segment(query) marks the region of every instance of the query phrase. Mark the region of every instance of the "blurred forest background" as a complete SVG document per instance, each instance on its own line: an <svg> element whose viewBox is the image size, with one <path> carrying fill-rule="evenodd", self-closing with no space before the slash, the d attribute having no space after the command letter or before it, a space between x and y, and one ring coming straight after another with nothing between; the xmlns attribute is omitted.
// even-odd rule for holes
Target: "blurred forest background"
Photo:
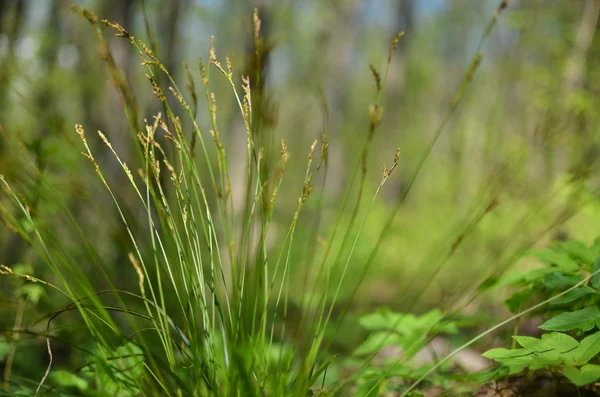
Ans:
<svg viewBox="0 0 600 397"><path fill-rule="evenodd" d="M123 289L134 289L139 281L127 257L130 250L116 208L85 157L73 125L81 124L89 131L102 130L128 164L137 162L131 132L162 110L145 78L140 59L129 43L103 28L98 31L69 7L74 3L123 26L133 35L151 45L182 88L186 83L185 60L197 84L201 87L198 60L207 59L211 36L215 37L217 57L229 56L236 76L249 73L258 64L263 78L256 89L262 97L262 142L278 157L281 138L289 145L290 161L274 222L273 239L281 238L293 215L310 145L326 130L330 143L328 179L316 202L323 201L324 215L317 228L309 215L300 221L293 270L301 278L311 251L322 250L351 170L369 130L369 105L376 101L376 85L368 64L383 72L391 37L404 30L394 57L382 100L384 115L367 162L367 191L374 191L380 182L382 162L390 163L396 147L400 148L400 164L376 203L353 257L346 295L357 282L386 221L392 219L391 229L350 307L349 324L361 314L383 305L402 311L422 312L436 306L444 310L488 308L489 313L504 313L499 296L480 295L478 285L515 264L523 250L569 236L589 242L599 235L600 209L598 166L600 155L600 40L597 34L600 0L512 0L482 50L482 63L404 203L394 212L394 206L442 121L471 62L482 35L499 0L298 0L294 1L256 0L0 0L0 174L27 197L32 209L80 261L83 271L94 272L85 245L80 245L57 201L69 208L81 230ZM0 328L7 329L18 323L31 322L65 303L38 285L0 277ZM246 138L235 100L225 79L213 79L221 136L226 147L234 190L244 190ZM50 281L54 275L35 257L25 241L5 228L0 233L0 262ZM113 156L95 136L89 140L104 171L116 185L128 183ZM17 356L15 367L45 368L47 357L41 339ZM121 72L128 96L120 98L96 35L101 34ZM252 8L259 8L266 48L258 61L253 53ZM115 191L133 218L138 212L142 226L146 215L128 189ZM361 339L359 330L338 335L340 349L354 347ZM42 179L54 186L58 200L45 200ZM206 106L200 105L197 118L201 127L209 128ZM121 101L134 105L138 112L125 114ZM304 295L290 293L291 309ZM97 277L98 291L106 287L101 277ZM316 203L308 202L306 211L310 215Z"/></svg>

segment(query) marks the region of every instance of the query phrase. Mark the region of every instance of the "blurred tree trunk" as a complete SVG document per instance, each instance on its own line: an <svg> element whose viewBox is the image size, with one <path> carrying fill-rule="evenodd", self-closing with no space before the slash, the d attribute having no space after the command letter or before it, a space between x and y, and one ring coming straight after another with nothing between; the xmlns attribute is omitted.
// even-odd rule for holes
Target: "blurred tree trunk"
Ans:
<svg viewBox="0 0 600 397"><path fill-rule="evenodd" d="M19 38L24 25L24 20L26 8L25 5L25 0L2 0L0 3L0 37L5 37L7 41L7 48L6 53L0 63L0 103L6 103L6 98L7 90L9 86L10 76L12 69L12 65L14 61L14 51L16 43ZM0 154L2 150L2 144L0 140ZM4 22L9 22L5 26ZM8 15L12 13L10 17Z"/></svg>
<svg viewBox="0 0 600 397"><path fill-rule="evenodd" d="M581 18L578 25L574 44L567 59L565 70L564 83L564 97L568 97L575 89L581 88L584 82L585 74L585 63L592 44L598 21L600 10L600 0L585 0Z"/></svg>
<svg viewBox="0 0 600 397"><path fill-rule="evenodd" d="M600 11L600 0L585 0L578 25L576 29L575 40L570 52L567 56L563 81L563 98L566 102L566 115L568 126L574 130L574 138L573 155L569 156L572 162L569 166L571 172L575 178L586 178L590 171L597 162L598 150L594 141L594 135L597 134L593 126L590 128L588 119L592 116L588 112L582 111L573 104L573 96L586 91L586 63L592 46L592 42L597 28Z"/></svg>

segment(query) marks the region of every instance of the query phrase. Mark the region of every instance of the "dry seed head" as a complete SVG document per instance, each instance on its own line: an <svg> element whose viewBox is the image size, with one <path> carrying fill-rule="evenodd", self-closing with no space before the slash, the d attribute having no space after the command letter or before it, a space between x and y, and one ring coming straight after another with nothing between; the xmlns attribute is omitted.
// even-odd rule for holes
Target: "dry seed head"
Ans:
<svg viewBox="0 0 600 397"><path fill-rule="evenodd" d="M98 134L101 138L104 143L109 149L113 150L111 143L110 143L105 135L99 130L97 132Z"/></svg>
<svg viewBox="0 0 600 397"><path fill-rule="evenodd" d="M281 155L284 162L285 164L288 160L289 156L287 146L282 138L281 144L282 142L282 146Z"/></svg>
<svg viewBox="0 0 600 397"><path fill-rule="evenodd" d="M257 159L259 166L264 156L264 148L262 147L260 147L258 151L258 159Z"/></svg>
<svg viewBox="0 0 600 397"><path fill-rule="evenodd" d="M147 120L145 120L146 124L145 127L147 135L148 142L153 142L154 132L154 127L148 124L147 125Z"/></svg>
<svg viewBox="0 0 600 397"><path fill-rule="evenodd" d="M144 286L144 274L141 266L139 262L131 252L127 255L134 268L138 276L140 290L143 296L145 297Z"/></svg>
<svg viewBox="0 0 600 397"><path fill-rule="evenodd" d="M0 265L0 275L12 275L13 273L12 269L7 266L3 265Z"/></svg>
<svg viewBox="0 0 600 397"><path fill-rule="evenodd" d="M328 138L326 134L324 134L322 138L322 142L321 156L323 159L327 158L328 150L329 147Z"/></svg>
<svg viewBox="0 0 600 397"><path fill-rule="evenodd" d="M160 163L158 160L154 160L152 163L153 165L152 169L153 168L155 179L157 183L160 183L160 171L161 173Z"/></svg>
<svg viewBox="0 0 600 397"><path fill-rule="evenodd" d="M259 40L260 35L261 25L261 20L259 16L259 13L258 8L254 8L253 16L254 36L255 41Z"/></svg>
<svg viewBox="0 0 600 397"><path fill-rule="evenodd" d="M308 177L304 185L302 195L299 201L300 203L304 203L311 193L313 189L312 184L312 180L313 176L312 172Z"/></svg>
<svg viewBox="0 0 600 397"><path fill-rule="evenodd" d="M85 136L84 130L81 124L76 124L75 127L77 133L84 144L87 145L87 142Z"/></svg>
<svg viewBox="0 0 600 397"><path fill-rule="evenodd" d="M204 64L201 60L199 63L199 66L201 75L201 79L204 86L206 87L208 83L208 77L207 79L206 69Z"/></svg>
<svg viewBox="0 0 600 397"><path fill-rule="evenodd" d="M181 151L181 146L179 142L175 139L175 137L170 134L169 135L165 135L165 138L174 144L177 150Z"/></svg>
<svg viewBox="0 0 600 397"><path fill-rule="evenodd" d="M153 92L154 94L161 103L166 104L166 98L163 93L161 88L158 85L154 77L147 74L144 75L147 77L151 84L153 88Z"/></svg>
<svg viewBox="0 0 600 397"><path fill-rule="evenodd" d="M384 180L388 178L394 170L398 164L399 160L400 153L400 149L398 148L395 153L393 163L390 169L388 169L383 163L383 174L382 179Z"/></svg>
<svg viewBox="0 0 600 397"><path fill-rule="evenodd" d="M218 63L215 51L215 41L214 36L211 36L209 54L209 67L211 63L217 65Z"/></svg>
<svg viewBox="0 0 600 397"><path fill-rule="evenodd" d="M170 174L170 178L175 188L178 189L180 186L177 176L177 175L173 167L170 163L166 158L162 160Z"/></svg>
<svg viewBox="0 0 600 397"><path fill-rule="evenodd" d="M102 19L102 23L116 30L117 32L116 36L118 37L122 37L130 39L132 37L127 30L124 29L120 24L108 21L109 20L104 19L103 21Z"/></svg>
<svg viewBox="0 0 600 397"><path fill-rule="evenodd" d="M39 280L37 280L31 276L29 275L24 274L24 275L21 276L26 279L26 280L31 282L35 283Z"/></svg>
<svg viewBox="0 0 600 397"><path fill-rule="evenodd" d="M242 75L241 78L242 79L244 92L249 96L250 96L250 80L249 76L246 76Z"/></svg>
<svg viewBox="0 0 600 397"><path fill-rule="evenodd" d="M328 149L329 145L326 134L323 134L321 142L321 155L319 163L316 170L319 171L322 165L326 160L328 155Z"/></svg>
<svg viewBox="0 0 600 397"><path fill-rule="evenodd" d="M395 50L397 49L397 45L400 39L404 34L404 32L402 31L398 33L397 33L392 40L390 45L388 57L388 65L391 61L392 55Z"/></svg>
<svg viewBox="0 0 600 397"><path fill-rule="evenodd" d="M270 208L274 208L275 203L278 193L278 188L276 185L273 189L273 190L269 204L270 206Z"/></svg>
<svg viewBox="0 0 600 397"><path fill-rule="evenodd" d="M173 174L175 174L175 170L174 169L168 160L165 158L164 160L163 158L163 163L164 163L167 170Z"/></svg>
<svg viewBox="0 0 600 397"><path fill-rule="evenodd" d="M311 146L309 157L309 159L312 159L312 156L316 147L318 141L316 140L315 139Z"/></svg>
<svg viewBox="0 0 600 397"><path fill-rule="evenodd" d="M184 173L183 159L180 155L179 163L180 167L180 171L179 178L177 184L178 189L183 183Z"/></svg>
<svg viewBox="0 0 600 397"><path fill-rule="evenodd" d="M76 131L80 137L87 151L88 152L81 152L83 155L91 161L94 167L97 174L101 176L101 173L100 168L95 159L92 155L90 151L85 137L85 133L83 128L81 125L77 124L75 126Z"/></svg>
<svg viewBox="0 0 600 397"><path fill-rule="evenodd" d="M242 109L243 107L243 114L242 114L244 121L246 125L247 126L250 120L250 106L248 101L246 97L244 97L243 102Z"/></svg>
<svg viewBox="0 0 600 397"><path fill-rule="evenodd" d="M181 121L179 117L180 116L176 116L173 120L172 118L172 122L175 128L176 136L182 139L185 139L183 133L183 129Z"/></svg>
<svg viewBox="0 0 600 397"><path fill-rule="evenodd" d="M245 76L241 75L242 81L242 86L244 93L244 101L247 105L247 114L248 119L252 111L251 102L251 91L250 80L249 76Z"/></svg>
<svg viewBox="0 0 600 397"><path fill-rule="evenodd" d="M382 87L381 84L381 77L379 73L372 64L369 64L369 67L375 79L376 83L377 91L380 91Z"/></svg>
<svg viewBox="0 0 600 397"><path fill-rule="evenodd" d="M147 46L143 41L139 40L138 41L144 52L151 60L152 61L146 61L146 64L155 65L160 66L161 64L157 57L155 55L153 51L149 48Z"/></svg>
<svg viewBox="0 0 600 397"><path fill-rule="evenodd" d="M133 176L131 172L126 163L123 162L122 166L129 180L133 183L134 183Z"/></svg>
<svg viewBox="0 0 600 397"><path fill-rule="evenodd" d="M138 132L137 135L138 139L144 150L145 152L147 149L147 144L148 146L147 138L142 132Z"/></svg>
<svg viewBox="0 0 600 397"><path fill-rule="evenodd" d="M233 74L232 71L232 65L230 60L229 57L226 57L226 62L227 72L227 77L230 79L232 79Z"/></svg>
<svg viewBox="0 0 600 397"><path fill-rule="evenodd" d="M216 123L216 113L217 107L216 98L214 92L212 92L210 93L211 111L211 116L213 123Z"/></svg>
<svg viewBox="0 0 600 397"><path fill-rule="evenodd" d="M182 216L184 224L185 223L187 223L188 219L188 214L187 207L185 207L184 206Z"/></svg>
<svg viewBox="0 0 600 397"><path fill-rule="evenodd" d="M154 117L155 121L155 125L156 123L158 127L159 125L166 133L170 135L170 133L166 124L162 119L160 111L157 116L156 114Z"/></svg>
<svg viewBox="0 0 600 397"><path fill-rule="evenodd" d="M177 92L174 88L170 86L169 89L177 99L184 107L185 109L189 111L191 110L189 106L181 94Z"/></svg>

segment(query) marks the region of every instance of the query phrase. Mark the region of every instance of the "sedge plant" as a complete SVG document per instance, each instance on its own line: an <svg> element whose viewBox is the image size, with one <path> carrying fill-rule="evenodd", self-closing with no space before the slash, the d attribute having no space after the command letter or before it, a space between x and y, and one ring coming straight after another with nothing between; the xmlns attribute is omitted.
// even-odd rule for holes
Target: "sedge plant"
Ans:
<svg viewBox="0 0 600 397"><path fill-rule="evenodd" d="M380 182L370 198L367 211L360 219L357 212L365 196L366 157L382 115L380 100L385 82L372 67L377 85L377 100L370 110L370 126L339 213L355 198L350 229L358 225L356 233L340 230L340 214L333 224L331 241L341 234L341 247L351 247L346 260L330 256L329 248L319 261L314 281L333 294L311 292L299 325L294 328L287 322L295 237L304 206L311 199L316 180L326 169L329 143L325 133L308 148L303 182L297 186L297 206L278 248L269 247L267 242L289 158L288 146L282 141L278 165L270 167L265 166L266 151L259 143L251 78L243 75L239 84L229 57L222 63L217 57L213 41L207 63L198 65L209 117L207 130L201 128L197 116L198 96L190 69L186 67L192 105L153 50L118 24L100 20L87 10L75 9L93 25L128 119L140 160L140 167L131 168L104 132L97 133L105 149L113 155L125 177L128 186L115 185L112 175L102 167L88 131L81 124L74 127L84 153L109 195L128 238L130 268L121 271L135 272L138 281L136 291L116 288L114 275L103 265L85 233L80 230L72 213L70 219L108 288L96 291L90 278L42 220L32 213L26 199L4 178L0 180L4 194L11 200L11 206L1 206L3 222L27 241L39 257L57 276L51 283L4 265L0 270L3 275L21 277L26 283L36 282L55 291L71 303L36 321L36 327L14 330L45 337L49 365L38 381L6 379L5 390L9 395L180 396L298 396L331 394L322 381L334 356L325 349L325 334L353 253L373 203L401 159L397 150L389 167L384 166ZM247 176L244 190L246 207L241 215L234 209L234 187L231 181L226 148L221 141L216 98L210 87L214 78L224 78L230 85L245 132ZM132 94L122 78L100 31L101 22L130 44L141 57L146 76L162 111L146 122L143 131L137 131L138 116ZM81 347L87 362L72 372L53 368L54 323L67 312L76 312L93 342L91 347ZM134 226L134 218L119 198L125 189L136 198L145 226ZM254 12L255 42L260 49L260 17ZM387 61L388 69L400 35L392 40ZM362 163L359 192L355 197L351 192ZM168 91L159 83L167 81ZM54 187L44 186L50 194Z"/></svg>

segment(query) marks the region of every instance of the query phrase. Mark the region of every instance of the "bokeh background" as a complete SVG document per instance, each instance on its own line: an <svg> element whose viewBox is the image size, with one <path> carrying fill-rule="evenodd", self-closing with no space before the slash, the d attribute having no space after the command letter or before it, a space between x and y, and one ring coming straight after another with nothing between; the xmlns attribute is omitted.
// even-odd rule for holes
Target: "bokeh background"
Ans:
<svg viewBox="0 0 600 397"><path fill-rule="evenodd" d="M496 0L295 0L284 1L190 0L0 0L0 173L27 198L33 212L67 246L100 289L107 287L101 277L94 278L95 267L63 209L68 207L83 236L95 247L101 260L123 289L136 289L137 277L127 258L130 247L116 209L82 152L74 124L81 124L89 131L102 130L126 162L136 164L131 125L138 127L162 110L145 78L139 55L109 28L97 29L69 7L74 3L125 27L131 34L151 45L182 88L186 86L185 60L197 86L201 87L198 61L207 59L213 35L218 58L230 57L237 80L260 64L263 144L277 157L281 138L289 145L290 161L274 222L273 247L284 234L296 207L310 144L326 130L331 145L325 187L316 190L299 225L293 269L297 277L304 277L313 251L322 251L352 170L369 130L369 106L377 100L376 86L369 64L384 74L391 37L404 30L392 60L382 99L383 121L375 135L367 164L366 197L370 198L380 182L382 163L390 164L396 148L400 148L400 164L378 198L357 246L339 306L347 303L386 221L394 214L390 230L350 306L349 325L360 315L382 305L396 310L422 312L433 307L500 313L502 296L481 294L477 288L485 280L513 266L529 266L518 258L524 250L556 239L577 238L589 243L600 234L598 161L600 153L600 41L597 35L600 0L513 0L505 10L481 50L484 57L460 103L426 161L406 201L394 212L394 206L443 120L470 65L483 34L500 2ZM65 303L40 286L0 277L0 328L7 329L19 322L29 323ZM236 101L226 80L214 77L211 88L217 99L219 128L228 156L234 193L244 191L246 138ZM49 280L54 277L19 236L5 228L0 230L0 262ZM117 188L117 195L134 219L138 213L141 230L146 220L113 156L97 138L89 140L103 169ZM126 114L98 39L99 33L109 48L137 112ZM47 365L43 340L33 340L14 365L35 372ZM259 8L265 49L258 63L254 56L252 8ZM351 350L363 337L356 326L338 335L340 349ZM197 121L207 131L210 123L201 93ZM321 201L324 213L317 230L312 215ZM57 359L70 360L69 346L63 354L55 353ZM302 297L291 292L292 310ZM45 182L55 186L49 201ZM344 214L341 223L346 224L351 214ZM66 336L77 342L77 332ZM8 197L0 197L9 209Z"/></svg>

